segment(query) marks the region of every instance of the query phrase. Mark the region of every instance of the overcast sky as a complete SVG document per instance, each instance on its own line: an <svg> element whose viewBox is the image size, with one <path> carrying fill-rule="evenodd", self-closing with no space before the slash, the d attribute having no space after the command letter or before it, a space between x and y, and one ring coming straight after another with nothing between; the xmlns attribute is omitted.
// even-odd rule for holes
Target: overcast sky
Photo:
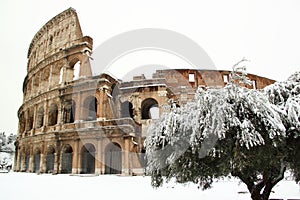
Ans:
<svg viewBox="0 0 300 200"><path fill-rule="evenodd" d="M18 125L17 112L22 103L22 86L26 71L28 47L35 33L51 18L70 7L75 8L79 17L83 34L91 36L94 40L94 48L115 35L135 29L144 28L162 28L178 32L188 37L200 45L212 59L218 69L229 69L235 63L244 57L252 61L248 65L248 72L278 80L284 80L291 74L300 68L300 1L296 0L208 0L204 1L198 0L153 0L149 1L137 0L84 1L74 0L53 0L49 1L33 0L20 1L10 0L0 0L0 40L1 70L0 131L16 133Z"/></svg>

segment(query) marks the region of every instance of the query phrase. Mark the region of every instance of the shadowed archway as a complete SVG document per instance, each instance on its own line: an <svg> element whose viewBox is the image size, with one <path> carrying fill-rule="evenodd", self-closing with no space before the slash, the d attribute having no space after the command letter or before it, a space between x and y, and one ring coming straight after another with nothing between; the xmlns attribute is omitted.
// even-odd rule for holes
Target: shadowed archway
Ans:
<svg viewBox="0 0 300 200"><path fill-rule="evenodd" d="M121 174L122 172L122 150L119 144L115 143L108 144L105 150L105 174Z"/></svg>
<svg viewBox="0 0 300 200"><path fill-rule="evenodd" d="M91 174L95 173L95 148L93 144L88 143L83 146L81 152L81 173L84 174Z"/></svg>

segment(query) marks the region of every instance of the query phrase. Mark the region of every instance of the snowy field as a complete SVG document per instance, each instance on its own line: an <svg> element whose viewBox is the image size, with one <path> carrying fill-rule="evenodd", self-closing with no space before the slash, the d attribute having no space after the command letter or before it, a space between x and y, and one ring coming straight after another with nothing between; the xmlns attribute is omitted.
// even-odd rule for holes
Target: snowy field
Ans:
<svg viewBox="0 0 300 200"><path fill-rule="evenodd" d="M245 185L235 180L227 181L223 180L214 184L212 189L204 191L197 189L197 186L193 184L182 185L173 183L164 184L163 187L156 189L151 187L150 182L150 177L144 177L140 176L132 177L124 177L112 175L92 176L68 175L52 175L44 174L40 175L27 173L0 173L0 191L1 199L6 200L15 200L19 199L26 200L55 200L67 199L78 200L93 198L99 199L103 198L128 200L137 199L149 200L158 199L190 199L213 200L246 200L251 199ZM270 198L291 199L300 199L300 187L293 181L286 180L279 183L274 189Z"/></svg>

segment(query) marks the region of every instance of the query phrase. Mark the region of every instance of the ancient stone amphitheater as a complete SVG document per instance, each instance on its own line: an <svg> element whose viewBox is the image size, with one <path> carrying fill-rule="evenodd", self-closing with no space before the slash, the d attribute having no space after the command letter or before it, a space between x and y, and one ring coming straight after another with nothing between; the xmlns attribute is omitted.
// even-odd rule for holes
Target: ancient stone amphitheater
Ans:
<svg viewBox="0 0 300 200"><path fill-rule="evenodd" d="M179 106L186 103L194 97L195 92L198 87L224 87L228 81L230 72L222 71L186 69L166 70L157 70L151 78L146 79L143 75L133 77L132 81L123 82L108 74L93 75L90 62L93 46L93 39L88 36L83 36L76 11L71 8L59 14L46 23L35 35L29 47L28 56L27 75L24 80L23 89L24 96L23 103L18 111L19 127L16 149L14 170L18 172L92 174L121 174L126 175L143 174L145 169L145 160L143 155L145 151L144 143L147 128L153 119L163 112L163 106L171 98L175 100ZM252 88L260 89L274 82L273 80L249 74L248 76L253 82Z"/></svg>

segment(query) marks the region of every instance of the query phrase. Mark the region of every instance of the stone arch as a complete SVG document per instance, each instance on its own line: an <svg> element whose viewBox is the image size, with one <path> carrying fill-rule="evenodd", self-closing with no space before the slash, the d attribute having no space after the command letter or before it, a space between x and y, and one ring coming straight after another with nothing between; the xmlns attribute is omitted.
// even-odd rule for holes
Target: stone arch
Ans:
<svg viewBox="0 0 300 200"><path fill-rule="evenodd" d="M95 173L95 156L96 150L94 145L90 143L88 143L84 145L81 150L81 173L84 174L91 174Z"/></svg>
<svg viewBox="0 0 300 200"><path fill-rule="evenodd" d="M158 108L158 102L153 98L148 98L144 100L143 100L141 104L141 109L142 119L149 119L156 118L158 117L153 115L158 115L157 112L159 111ZM152 110L153 108L153 112Z"/></svg>
<svg viewBox="0 0 300 200"><path fill-rule="evenodd" d="M53 146L51 145L49 146L48 146L47 150L46 154L47 152L46 161L46 173L53 173L54 168L55 154L55 150Z"/></svg>
<svg viewBox="0 0 300 200"><path fill-rule="evenodd" d="M40 86L41 84L40 89L41 91L45 91L48 87L49 85L50 73L50 69L48 66L46 69L45 67L41 73Z"/></svg>
<svg viewBox="0 0 300 200"><path fill-rule="evenodd" d="M57 85L62 83L63 81L63 76L62 78L63 72L63 62L59 61L55 63L52 66L51 77L51 81L50 83L51 87L57 86ZM60 79L61 77L61 81L60 83Z"/></svg>
<svg viewBox="0 0 300 200"><path fill-rule="evenodd" d="M29 170L30 162L30 148L31 147L27 146L26 147L24 150L24 156L25 154L24 158L24 162L25 160L24 164L25 170L24 168L25 172L29 172L30 168Z"/></svg>
<svg viewBox="0 0 300 200"><path fill-rule="evenodd" d="M44 124L44 109L45 108L41 107L38 109L37 118L37 122L36 126L37 128L41 128Z"/></svg>
<svg viewBox="0 0 300 200"><path fill-rule="evenodd" d="M58 120L58 107L56 103L52 103L49 108L48 119L48 124L49 126L53 126L53 125L57 124Z"/></svg>
<svg viewBox="0 0 300 200"><path fill-rule="evenodd" d="M83 106L83 115L84 119L88 121L95 120L96 120L97 116L97 109L98 101L96 97L94 96L89 96L85 98Z"/></svg>
<svg viewBox="0 0 300 200"><path fill-rule="evenodd" d="M19 132L22 133L25 131L26 124L26 120L24 115L24 111L23 113L22 111L19 117Z"/></svg>
<svg viewBox="0 0 300 200"><path fill-rule="evenodd" d="M73 123L75 120L76 104L74 100L70 100L72 101L66 101L64 105L64 109L63 122L66 123Z"/></svg>
<svg viewBox="0 0 300 200"><path fill-rule="evenodd" d="M126 101L122 103L121 104L121 117L123 118L128 117L132 118L134 117L133 110L133 104L131 102L127 101Z"/></svg>
<svg viewBox="0 0 300 200"><path fill-rule="evenodd" d="M111 143L107 145L105 149L105 174L121 174L122 172L122 150L121 146L117 143Z"/></svg>
<svg viewBox="0 0 300 200"><path fill-rule="evenodd" d="M73 80L77 80L79 78L80 74L81 60L77 57L73 58L69 63L68 78L70 79L68 79L69 81Z"/></svg>
<svg viewBox="0 0 300 200"><path fill-rule="evenodd" d="M40 148L36 148L34 152L34 167L33 172L38 173L40 172L40 168L41 156L41 152Z"/></svg>
<svg viewBox="0 0 300 200"><path fill-rule="evenodd" d="M26 126L27 124L26 131L32 130L31 129L33 128L34 118L34 113L33 109L29 109L27 112L27 119Z"/></svg>
<svg viewBox="0 0 300 200"><path fill-rule="evenodd" d="M33 90L34 92L38 92L39 91L40 79L40 73L36 73L34 76L33 81Z"/></svg>
<svg viewBox="0 0 300 200"><path fill-rule="evenodd" d="M62 164L61 173L72 173L73 154L73 148L68 144L67 144L63 147L62 154Z"/></svg>

